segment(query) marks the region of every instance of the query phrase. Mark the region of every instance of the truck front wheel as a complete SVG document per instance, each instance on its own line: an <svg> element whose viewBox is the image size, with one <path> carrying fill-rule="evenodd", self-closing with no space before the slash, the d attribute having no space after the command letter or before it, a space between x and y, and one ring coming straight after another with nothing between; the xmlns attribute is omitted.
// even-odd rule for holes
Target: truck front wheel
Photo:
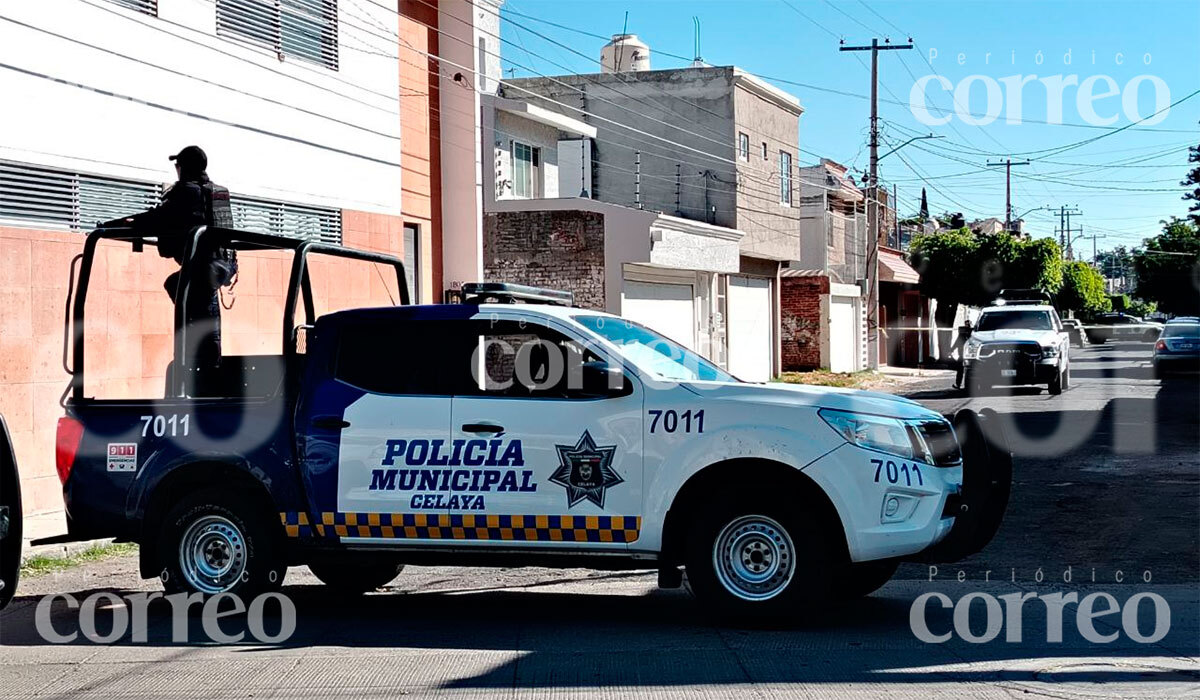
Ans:
<svg viewBox="0 0 1200 700"><path fill-rule="evenodd" d="M818 533L826 531L815 523L805 523L806 517L794 504L789 506L770 496L741 498L711 503L699 510L687 541L685 565L688 585L693 594L720 616L735 621L755 621L786 619L828 598L832 570L829 553Z"/></svg>
<svg viewBox="0 0 1200 700"><path fill-rule="evenodd" d="M157 549L160 560L160 577L167 592L198 592L204 594L230 593L249 595L279 589L287 569L278 556L277 535L263 513L248 499L215 489L208 489L182 498L168 513L163 523Z"/></svg>

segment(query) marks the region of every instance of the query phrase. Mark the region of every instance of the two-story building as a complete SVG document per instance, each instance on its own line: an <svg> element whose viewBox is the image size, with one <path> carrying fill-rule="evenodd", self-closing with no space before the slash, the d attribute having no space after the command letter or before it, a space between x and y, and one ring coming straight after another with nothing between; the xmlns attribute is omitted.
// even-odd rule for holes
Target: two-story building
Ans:
<svg viewBox="0 0 1200 700"><path fill-rule="evenodd" d="M780 272L800 258L798 159L798 127L803 108L797 98L736 67L699 66L651 71L649 48L630 35L618 35L602 50L599 73L505 80L500 94L576 119L597 132L590 144L584 142L560 171L572 173L568 192L586 191L591 199L703 225L739 232L737 267L723 270L709 285L675 281L663 273L652 279L622 271L621 296L653 327L677 319L689 294L695 329L707 328L713 348L710 357L746 379L765 380L779 373ZM559 141L559 159L569 150Z"/></svg>
<svg viewBox="0 0 1200 700"><path fill-rule="evenodd" d="M589 168L596 127L529 101L500 97L486 97L483 116L484 144L494 156L492 167L484 170L484 278L571 290L580 306L611 312L651 326L673 340L725 365L729 344L724 325L714 321L721 317L728 276L738 274L740 231L664 213L590 198L591 172Z"/></svg>
<svg viewBox="0 0 1200 700"><path fill-rule="evenodd" d="M818 165L800 168L801 264L783 271L783 355L785 371L824 368L840 372L857 371L868 368L868 266L871 262L867 209L870 205L868 191L855 182L845 165L823 158ZM895 209L885 189L879 189L880 232L878 245L880 364L915 364L919 353L916 334L904 335L904 330L928 316L927 303L915 289L920 277L907 263L902 251L888 246L889 234L895 227Z"/></svg>

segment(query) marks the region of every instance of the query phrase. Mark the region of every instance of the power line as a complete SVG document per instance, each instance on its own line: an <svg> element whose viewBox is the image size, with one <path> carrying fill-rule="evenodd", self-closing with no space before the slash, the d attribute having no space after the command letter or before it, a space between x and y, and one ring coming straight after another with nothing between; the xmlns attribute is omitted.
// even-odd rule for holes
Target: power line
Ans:
<svg viewBox="0 0 1200 700"><path fill-rule="evenodd" d="M507 87L520 91L564 108L590 116L595 119L605 121L643 136L670 144L716 160L736 164L734 160L716 155L621 123L539 94L534 91L506 82ZM605 98L592 95L588 97L610 104L615 107L703 140L709 141L723 147L732 149L732 145L722 141L718 141L648 115L643 114ZM505 59L510 63L552 82L586 96L585 91L558 79L538 73L527 66ZM472 43L443 30L410 17L409 20L437 32L441 35L468 46L476 48ZM487 77L484 73L473 68L452 62L440 56L409 47L413 50L480 76ZM497 53L479 47L480 53L498 58L503 58ZM398 34L394 37L402 41ZM424 0L417 0L425 5ZM460 21L469 24L465 19Z"/></svg>

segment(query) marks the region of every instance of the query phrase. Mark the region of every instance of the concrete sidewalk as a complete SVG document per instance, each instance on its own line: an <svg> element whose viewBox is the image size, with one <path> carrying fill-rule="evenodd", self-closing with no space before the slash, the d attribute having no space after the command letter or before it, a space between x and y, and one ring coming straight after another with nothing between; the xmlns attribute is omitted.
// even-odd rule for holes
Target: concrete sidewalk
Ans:
<svg viewBox="0 0 1200 700"><path fill-rule="evenodd" d="M225 697L369 698L418 697L524 698L859 697L866 698L1007 697L1031 693L1062 697L1164 698L1193 693L1200 679L1197 589L1191 585L1076 585L944 580L896 580L869 598L840 606L830 605L815 621L757 629L715 624L686 592L657 590L653 572L410 567L386 591L361 597L333 596L304 569L291 570L284 591L299 611L295 634L283 644L210 644L195 615L186 642L172 642L170 608L150 607L148 643L132 643L128 635L111 645L45 643L35 631L37 592L72 591L80 600L96 590L158 590L157 582L136 579L136 558L128 557L49 579L32 580L11 609L0 614L0 698ZM910 627L914 600L926 593L942 593L955 603L972 593L996 597L1008 594L1111 593L1120 605L1140 591L1154 592L1169 604L1170 631L1159 641L1142 645L1129 637L1119 613L1094 618L1097 632L1115 637L1104 643L1089 642L1079 631L1075 604L1062 614L1062 641L1046 641L1053 624L1042 599L1025 601L1020 621L976 595L962 628L935 599L918 615L934 633L950 635L942 644L921 642ZM52 621L60 635L78 629L79 610L56 604ZM1143 600L1134 617L1143 636L1155 629L1154 606ZM963 635L990 635L993 624L1004 624L990 641L971 644ZM226 634L246 629L236 615L221 621ZM1021 630L1020 641L1007 641L1009 628ZM268 631L278 630L278 620L267 620Z"/></svg>

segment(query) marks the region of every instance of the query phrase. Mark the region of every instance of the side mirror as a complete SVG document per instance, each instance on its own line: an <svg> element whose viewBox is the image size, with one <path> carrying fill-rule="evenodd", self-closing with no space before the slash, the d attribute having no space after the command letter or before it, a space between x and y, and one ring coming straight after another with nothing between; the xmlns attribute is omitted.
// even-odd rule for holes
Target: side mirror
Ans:
<svg viewBox="0 0 1200 700"><path fill-rule="evenodd" d="M586 396L609 397L623 396L631 393L631 386L621 366L613 366L602 360L597 360L583 363L581 367L581 393Z"/></svg>

